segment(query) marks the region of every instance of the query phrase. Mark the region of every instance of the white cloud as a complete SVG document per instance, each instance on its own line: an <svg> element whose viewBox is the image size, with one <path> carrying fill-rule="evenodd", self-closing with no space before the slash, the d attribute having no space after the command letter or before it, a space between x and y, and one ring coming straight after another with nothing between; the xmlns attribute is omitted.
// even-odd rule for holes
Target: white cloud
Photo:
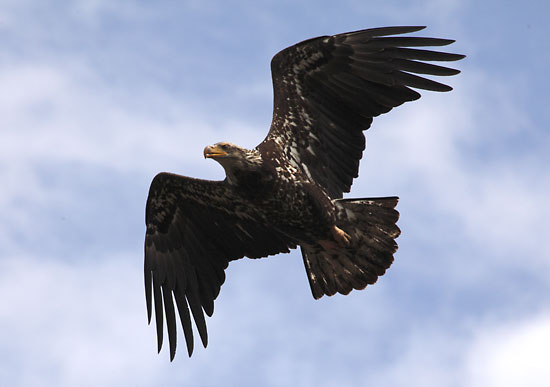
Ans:
<svg viewBox="0 0 550 387"><path fill-rule="evenodd" d="M550 368L547 363L550 358L550 314L546 313L521 320L517 322L506 322L493 325L480 329L466 357L466 371L463 385L474 387L520 387L524 386L537 387L542 387L550 385Z"/></svg>
<svg viewBox="0 0 550 387"><path fill-rule="evenodd" d="M544 313L525 316L521 321L507 320L499 320L493 315L491 323L481 323L477 321L473 325L465 326L463 322L454 321L449 324L433 320L429 325L417 326L400 338L405 344L392 360L385 362L369 381L372 385L396 386L411 385L426 386L512 387L531 386L547 386L550 382L550 370L547 365L550 354L550 314Z"/></svg>

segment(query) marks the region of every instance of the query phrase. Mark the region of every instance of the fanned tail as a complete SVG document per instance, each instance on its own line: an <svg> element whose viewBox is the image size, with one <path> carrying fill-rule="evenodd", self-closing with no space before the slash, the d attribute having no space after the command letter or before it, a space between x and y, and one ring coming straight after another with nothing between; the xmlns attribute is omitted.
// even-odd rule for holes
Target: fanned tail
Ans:
<svg viewBox="0 0 550 387"><path fill-rule="evenodd" d="M336 293L347 294L353 289L364 289L367 285L376 283L378 277L383 275L393 262L393 255L397 249L395 238L399 237L400 231L396 224L400 214L394 209L398 201L398 197L387 197L383 198L345 199L333 200L337 208L337 226L348 234L351 238L349 245L328 251L318 244L312 245L301 244L301 249L304 262L314 299L318 299L326 294L330 296Z"/></svg>

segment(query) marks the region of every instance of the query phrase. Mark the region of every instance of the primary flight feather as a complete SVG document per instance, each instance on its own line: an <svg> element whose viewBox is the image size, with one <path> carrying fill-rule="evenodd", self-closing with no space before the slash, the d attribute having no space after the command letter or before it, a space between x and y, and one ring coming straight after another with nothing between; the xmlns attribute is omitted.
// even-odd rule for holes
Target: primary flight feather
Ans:
<svg viewBox="0 0 550 387"><path fill-rule="evenodd" d="M310 39L284 49L273 57L271 64L274 93L274 109L271 127L265 139L250 151L228 142L221 142L204 148L204 157L216 160L225 168L226 180L208 181L162 172L153 179L146 204L145 283L148 319L153 316L153 299L159 352L163 342L163 320L166 319L171 360L175 357L177 316L181 322L189 356L193 350L193 319L203 345L207 345L205 314L211 316L229 262L243 257L258 258L285 252L300 246L313 297L317 299L324 295L347 294L353 289L362 289L376 281L392 263L400 230L396 225L399 215L395 208L398 197L354 199L342 199L343 192L349 192L365 147L364 131L370 127L373 118L405 102L421 98L416 89L449 92L451 87L415 74L446 76L458 74L458 70L425 62L460 60L462 55L417 48L449 45L454 40L397 35L419 31L425 27L384 27Z"/></svg>

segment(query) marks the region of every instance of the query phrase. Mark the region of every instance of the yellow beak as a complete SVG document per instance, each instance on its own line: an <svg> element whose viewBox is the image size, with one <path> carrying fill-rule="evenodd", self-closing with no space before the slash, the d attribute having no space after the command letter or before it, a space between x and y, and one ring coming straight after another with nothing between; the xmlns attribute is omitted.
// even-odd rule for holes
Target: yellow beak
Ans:
<svg viewBox="0 0 550 387"><path fill-rule="evenodd" d="M222 157L227 156L227 152L223 151L220 147L213 145L212 146L208 146L204 148L204 152L203 153L205 158L211 158Z"/></svg>

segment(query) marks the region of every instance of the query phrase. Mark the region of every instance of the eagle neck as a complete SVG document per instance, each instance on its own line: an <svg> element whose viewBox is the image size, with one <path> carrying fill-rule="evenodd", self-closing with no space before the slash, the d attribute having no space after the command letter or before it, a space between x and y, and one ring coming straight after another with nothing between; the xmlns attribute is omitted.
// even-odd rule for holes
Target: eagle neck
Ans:
<svg viewBox="0 0 550 387"><path fill-rule="evenodd" d="M227 182L234 186L245 185L249 183L250 180L257 180L263 175L264 163L258 151L257 150L247 151L245 156L227 163L222 164L225 170Z"/></svg>

